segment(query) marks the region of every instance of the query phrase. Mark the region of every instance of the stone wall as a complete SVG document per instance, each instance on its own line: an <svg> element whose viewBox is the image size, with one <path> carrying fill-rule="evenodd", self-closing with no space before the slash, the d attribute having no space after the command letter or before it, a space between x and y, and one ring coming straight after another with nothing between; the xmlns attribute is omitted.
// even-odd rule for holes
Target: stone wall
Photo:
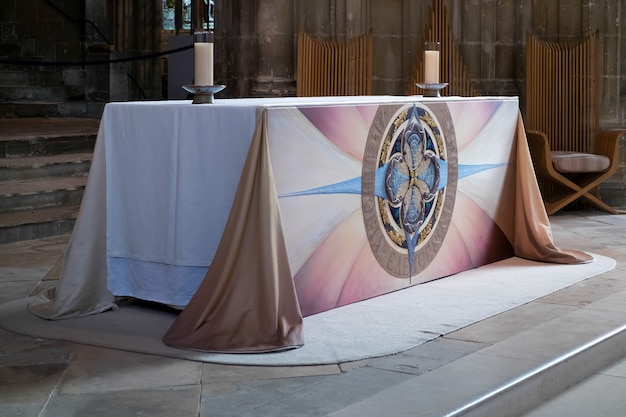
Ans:
<svg viewBox="0 0 626 417"><path fill-rule="evenodd" d="M602 93L599 117L601 128L626 128L626 27L619 22L626 22L626 7L621 0L599 0L592 2L581 0L445 0L455 39L459 47L473 85L482 95L517 95L524 104L524 50L526 33L530 32L547 40L558 40L578 38L596 31L600 32L602 52L601 75ZM302 30L321 39L341 39L373 30L374 46L373 94L404 94L428 18L432 0L334 0L323 2L304 0L240 0L241 7L256 11L259 18L255 21L259 54L251 94L260 92L264 95L295 95L295 43L297 31ZM626 151L622 150L620 167L616 175L601 187L603 198L613 205L626 207ZM220 20L218 8L216 16L217 26Z"/></svg>
<svg viewBox="0 0 626 417"><path fill-rule="evenodd" d="M0 117L12 117L16 116L82 114L86 113L85 97L86 93L85 85L86 73L82 66L66 66L44 65L51 62L79 62L85 60L84 26L81 20L73 20L68 17L83 19L86 7L80 2L61 1L57 2L67 14L65 15L48 2L40 0L3 0L0 9L0 59L17 60L23 63L0 66Z"/></svg>
<svg viewBox="0 0 626 417"><path fill-rule="evenodd" d="M523 100L524 72L524 50L526 31L548 40L577 38L596 31L600 32L603 51L602 74L603 95L602 99L601 124L605 127L626 127L626 59L626 29L618 24L626 19L626 5L622 6L621 0L601 0L590 2L583 0L444 0L456 40L459 46L473 84L483 95L519 95ZM327 2L313 2L305 0L264 0L241 2L258 9L264 18L258 20L259 46L271 60L262 57L263 65L258 66L258 79L265 83L279 73L282 79L293 79L295 71L294 52L288 48L284 39L289 29L292 14L294 34L289 45L295 50L295 32L302 30L321 39L339 39L360 34L372 28L374 35L374 94L404 94L428 18L431 0L335 0ZM283 27L279 42L274 43L273 31L278 27Z"/></svg>
<svg viewBox="0 0 626 417"><path fill-rule="evenodd" d="M331 0L322 2L306 0L216 0L216 76L229 85L223 95L230 97L295 94L296 35L300 29L321 39L339 39L361 34L371 29L374 35L373 94L404 94L428 18L432 0ZM626 7L621 0L451 0L443 0L448 10L453 31L473 83L482 94L523 95L523 49L527 30L549 40L578 37L596 30L600 31L603 47L602 78L603 91L601 123L604 127L626 127L626 29L619 24L626 20ZM74 61L139 56L163 49L160 8L162 0L86 0L82 2L63 0L4 0L0 13L0 57L15 57L51 61ZM84 95L88 101L162 99L163 59L154 59L109 67L49 68L50 73L56 71L72 85L70 95ZM50 5L56 5L78 21L70 21ZM99 31L79 19L87 19L98 27ZM114 50L98 49L108 45Z"/></svg>
<svg viewBox="0 0 626 417"><path fill-rule="evenodd" d="M269 96L295 96L296 37L299 29L321 39L341 39L361 34L371 29L374 36L373 94L405 94L433 0L216 0L216 80L228 85L220 97ZM575 38L597 30L601 34L602 51L602 93L600 123L604 128L626 128L626 26L626 6L619 0L443 0L448 10L453 33L474 86L482 95L518 95L524 102L524 45L527 31L550 40ZM17 58L45 61L75 61L139 56L160 50L166 42L162 39L161 0L88 0L82 1L56 0L3 0L0 10L0 59ZM105 102L113 100L163 99L163 58L105 66L47 67L28 72L0 65L0 116L15 109L19 94L61 94L50 98L62 100L54 115L98 115ZM626 206L626 152L622 152L622 162L619 172L602 189L612 204ZM76 23L81 19L87 19L98 27L101 33L85 23ZM64 10L68 16L63 16L52 5ZM86 102L88 107L71 107ZM35 105L21 107L31 111Z"/></svg>

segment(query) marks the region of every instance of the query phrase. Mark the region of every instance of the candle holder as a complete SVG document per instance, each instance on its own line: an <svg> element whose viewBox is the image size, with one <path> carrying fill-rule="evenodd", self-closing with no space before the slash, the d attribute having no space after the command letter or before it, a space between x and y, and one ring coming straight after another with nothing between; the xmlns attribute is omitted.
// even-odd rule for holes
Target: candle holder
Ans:
<svg viewBox="0 0 626 417"><path fill-rule="evenodd" d="M214 103L214 94L225 88L223 85L214 85L214 66L213 62L214 46L213 41L214 33L209 31L202 31L194 33L194 85L186 85L182 87L187 91L194 94L193 104L199 104Z"/></svg>
<svg viewBox="0 0 626 417"><path fill-rule="evenodd" d="M214 103L214 95L226 87L223 85L214 85L214 75L213 62L214 46L213 41L214 33L209 31L203 31L194 33L194 85L184 85L183 89L193 94L193 104L207 104Z"/></svg>
<svg viewBox="0 0 626 417"><path fill-rule="evenodd" d="M417 83L416 85L423 90L423 97L441 97L440 92L442 89L448 86L448 83Z"/></svg>
<svg viewBox="0 0 626 417"><path fill-rule="evenodd" d="M215 102L214 97L215 94L221 91L225 88L225 85L211 85L207 86L195 85L184 85L183 88L186 91L193 94L193 104L211 104Z"/></svg>

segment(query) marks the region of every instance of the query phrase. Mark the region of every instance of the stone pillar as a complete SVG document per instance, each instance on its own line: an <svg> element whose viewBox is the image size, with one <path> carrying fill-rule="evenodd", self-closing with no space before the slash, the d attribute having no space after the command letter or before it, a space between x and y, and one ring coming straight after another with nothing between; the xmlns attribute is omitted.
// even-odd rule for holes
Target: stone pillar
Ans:
<svg viewBox="0 0 626 417"><path fill-rule="evenodd" d="M100 61L110 59L112 54L110 53L114 36L110 24L111 22L107 20L110 10L105 0L86 0L85 5L85 17L95 25L85 24L87 60L92 61ZM110 68L106 65L89 65L85 67L86 77L86 89L87 111L88 115L92 117L100 117L106 102L113 100L114 93L111 88L119 84L111 84L109 76L110 74ZM117 96L116 99L122 101L128 99L125 93L122 97ZM124 71L124 79L126 75Z"/></svg>
<svg viewBox="0 0 626 417"><path fill-rule="evenodd" d="M292 16L294 15L294 0L260 0L257 4L257 10L258 60L256 85L252 89L251 95L267 97L274 96L294 96L296 91L294 76L295 60L294 49L294 24Z"/></svg>
<svg viewBox="0 0 626 417"><path fill-rule="evenodd" d="M126 57L135 57L144 56L161 49L162 3L149 0L119 0L109 7L111 14L108 22L113 22L114 34L113 40L116 50ZM162 57L157 57L148 59L134 60L124 63L128 76L128 100L157 99L162 99Z"/></svg>
<svg viewBox="0 0 626 417"><path fill-rule="evenodd" d="M257 0L215 0L215 72L216 82L226 85L226 89L217 94L218 98L250 97L252 88L256 83L258 49L257 44Z"/></svg>

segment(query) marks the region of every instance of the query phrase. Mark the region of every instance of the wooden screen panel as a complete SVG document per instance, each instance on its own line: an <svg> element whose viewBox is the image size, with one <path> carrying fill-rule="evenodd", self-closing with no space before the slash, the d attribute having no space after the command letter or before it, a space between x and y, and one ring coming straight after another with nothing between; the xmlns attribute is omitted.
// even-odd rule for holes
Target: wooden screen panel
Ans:
<svg viewBox="0 0 626 417"><path fill-rule="evenodd" d="M551 42L542 40L528 33L526 41L526 84L525 125L527 129L543 131L547 136L552 150L587 152L591 153L594 149L594 139L598 129L598 117L599 95L598 85L599 63L599 33L596 33L581 40Z"/></svg>
<svg viewBox="0 0 626 417"><path fill-rule="evenodd" d="M303 32L298 32L297 53L296 92L298 96L336 96L359 95L372 95L373 38L372 31L368 33L342 41L323 41L315 38Z"/></svg>
<svg viewBox="0 0 626 417"><path fill-rule="evenodd" d="M415 85L424 81L424 42L440 42L441 46L440 59L440 81L450 84L440 92L442 96L478 96L479 94L473 87L469 78L458 46L455 41L449 21L447 9L444 4L443 0L434 0L429 9L429 23L424 32L422 41L418 48L416 64L409 78L409 84L406 91L407 95L413 95L422 94L422 90Z"/></svg>
<svg viewBox="0 0 626 417"><path fill-rule="evenodd" d="M527 33L525 52L526 85L524 121L527 130L539 130L547 135L550 150L593 153L595 149L595 139L599 129L599 70L600 54L599 33L597 32L582 39L566 41L546 41ZM543 194L549 198L563 191L552 182L544 178L537 178ZM582 208L585 202L578 201L571 204L573 208ZM568 178L575 179L574 174L568 174Z"/></svg>

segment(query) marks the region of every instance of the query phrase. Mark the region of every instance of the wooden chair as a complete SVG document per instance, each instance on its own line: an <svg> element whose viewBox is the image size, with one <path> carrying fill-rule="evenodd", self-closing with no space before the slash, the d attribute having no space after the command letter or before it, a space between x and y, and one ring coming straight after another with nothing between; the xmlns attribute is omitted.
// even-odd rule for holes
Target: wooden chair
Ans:
<svg viewBox="0 0 626 417"><path fill-rule="evenodd" d="M440 92L442 96L476 96L480 95L474 88L467 74L466 68L459 48L454 38L453 32L449 22L448 13L443 0L433 0L429 10L429 22L424 31L421 43L417 52L416 63L410 76L406 92L407 95L415 95L423 93L416 84L424 81L424 42L441 42L440 69L440 81L450 84Z"/></svg>
<svg viewBox="0 0 626 417"><path fill-rule="evenodd" d="M596 208L612 213L619 213L600 199L597 192L598 186L614 174L619 165L619 141L624 132L617 130L600 130L598 113L599 101L599 63L601 59L599 52L599 35L596 33L579 41L547 42L528 33L525 52L526 68L525 124L531 154L542 192L547 213L551 215L580 199L592 204Z"/></svg>
<svg viewBox="0 0 626 417"><path fill-rule="evenodd" d="M368 33L340 41L325 41L319 40L301 31L298 33L297 46L296 91L297 96L337 96L360 95L372 95L373 41L373 34L371 29Z"/></svg>

